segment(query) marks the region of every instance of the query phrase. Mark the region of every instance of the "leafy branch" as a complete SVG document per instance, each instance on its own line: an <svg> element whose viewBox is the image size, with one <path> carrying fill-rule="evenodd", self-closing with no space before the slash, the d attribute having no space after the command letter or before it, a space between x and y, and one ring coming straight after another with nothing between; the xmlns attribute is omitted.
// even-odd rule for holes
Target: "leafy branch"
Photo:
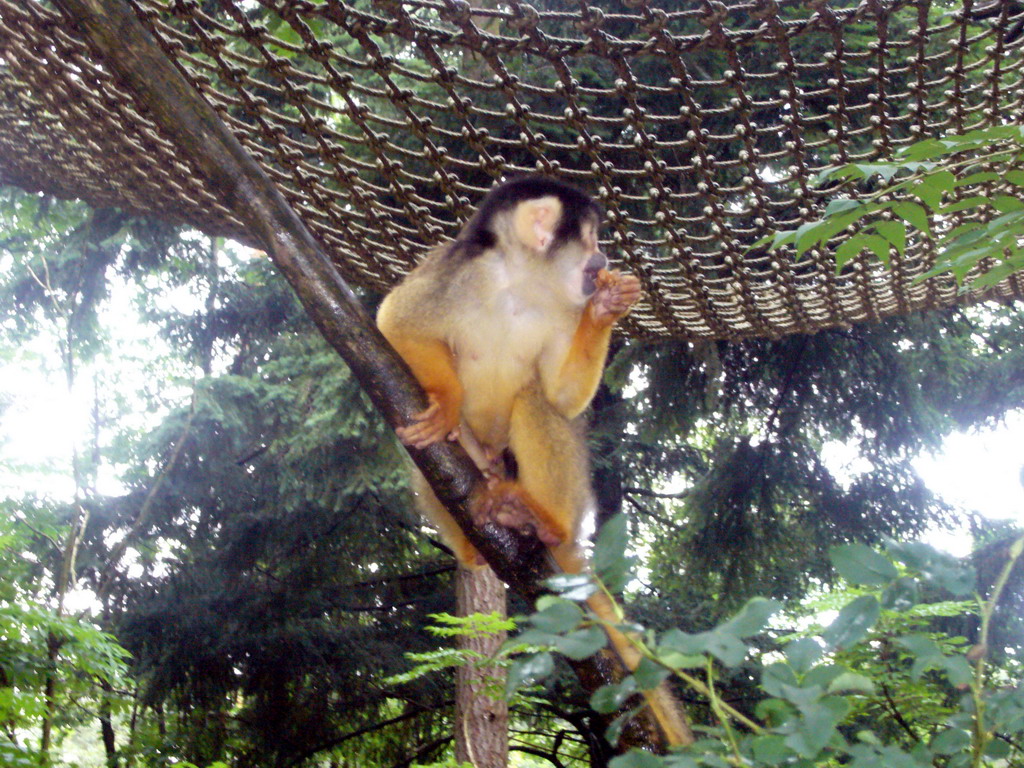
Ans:
<svg viewBox="0 0 1024 768"><path fill-rule="evenodd" d="M934 263L918 272L916 282L950 272L964 291L987 289L1024 267L1024 205L1020 191L1024 186L1024 125L1000 125L916 143L898 150L892 161L878 161L825 168L816 179L818 184L838 182L837 190L847 190L859 184L870 188L857 196L833 197L819 219L807 222L792 230L782 230L757 242L754 247L793 248L798 259L815 247L833 249L837 272L867 252L888 266L894 253L903 258L911 241L932 241L923 248L936 252Z"/></svg>
<svg viewBox="0 0 1024 768"><path fill-rule="evenodd" d="M1024 549L1023 536L1010 545L1008 559L987 599L963 601L974 590L975 574L969 565L923 544L889 541L883 553L859 543L832 548L831 559L838 575L856 588L845 590L846 599L828 625L786 632L779 602L759 598L749 601L736 616L710 630L691 634L676 628L659 634L636 625L619 626L643 658L633 674L592 694L591 707L600 712L615 712L637 692L655 688L668 676L706 700L719 725L699 728L707 735L695 744L665 757L634 751L613 759L611 768L689 768L737 766L832 765L838 761L853 768L893 765L974 768L1000 764L1016 747L1024 731L1024 689L995 688L986 669L987 646L993 612ZM562 594L543 597L522 634L511 642L535 646L514 662L509 687L536 683L553 672L552 649L572 658L599 652L604 644L603 622L580 605L596 588L615 595L630 579L631 559L626 555L622 523L612 522L614 535L600 535L593 555L597 573L555 579L548 583ZM885 648L887 669L897 668L915 684L936 687L947 700L963 691L958 707L944 724L901 717L903 729L894 734L867 729L858 714L867 702L895 708L891 688L843 661L848 658L877 658L879 646ZM751 716L726 702L716 682L717 670L743 668L745 675L759 669L761 698ZM940 633L916 630L919 624L971 610L975 606L982 619L977 644L966 654L958 643L944 640ZM763 640L755 646L746 640L758 634ZM617 734L614 725L607 735L613 742ZM922 600L928 594L939 602Z"/></svg>

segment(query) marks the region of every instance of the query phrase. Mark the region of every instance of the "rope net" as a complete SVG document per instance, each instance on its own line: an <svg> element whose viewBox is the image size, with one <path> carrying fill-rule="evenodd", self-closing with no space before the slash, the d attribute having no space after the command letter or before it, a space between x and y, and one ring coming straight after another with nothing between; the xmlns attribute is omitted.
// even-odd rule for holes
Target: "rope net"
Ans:
<svg viewBox="0 0 1024 768"><path fill-rule="evenodd" d="M380 291L390 286L431 246L453 236L494 181L519 173L542 172L570 180L597 197L607 213L603 245L616 264L641 276L647 295L625 324L631 336L709 338L774 337L944 306L963 300L951 279L914 280L934 259L933 241L917 236L887 269L863 253L838 273L828 247L796 260L788 253L751 249L763 235L816 219L834 191L817 189L812 180L825 166L883 158L913 140L1021 120L1024 104L1019 46L1024 4L1016 0L990 2L773 0L677 3L670 0L607 0L603 2L458 0L129 0L169 56L277 184L349 281ZM74 24L42 0L0 0L0 183L185 223L205 232L248 240L238 221L78 36ZM1015 276L976 298L1008 300L1024 296L1024 281Z"/></svg>

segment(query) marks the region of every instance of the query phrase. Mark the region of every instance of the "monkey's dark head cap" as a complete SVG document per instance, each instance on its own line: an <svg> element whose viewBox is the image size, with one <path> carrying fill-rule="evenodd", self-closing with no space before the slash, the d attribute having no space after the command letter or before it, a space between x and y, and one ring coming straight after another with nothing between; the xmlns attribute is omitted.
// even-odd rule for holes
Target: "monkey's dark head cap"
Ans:
<svg viewBox="0 0 1024 768"><path fill-rule="evenodd" d="M554 234L555 244L561 243L581 237L581 224L588 219L602 220L602 210L588 195L569 183L542 175L525 175L503 182L489 192L455 244L455 248L463 258L474 258L495 245L497 241L490 225L496 216L513 208L520 203L545 197L555 197L562 205L562 217Z"/></svg>

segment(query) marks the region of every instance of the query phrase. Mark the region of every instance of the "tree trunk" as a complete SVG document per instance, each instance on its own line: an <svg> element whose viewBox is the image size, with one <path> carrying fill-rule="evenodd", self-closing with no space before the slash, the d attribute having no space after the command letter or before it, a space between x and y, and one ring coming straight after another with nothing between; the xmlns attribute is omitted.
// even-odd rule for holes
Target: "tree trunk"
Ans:
<svg viewBox="0 0 1024 768"><path fill-rule="evenodd" d="M508 761L508 707L503 697L491 698L485 691L490 686L503 690L506 676L505 669L467 664L458 669L456 677L455 732L455 755L457 763L467 762L478 768L506 768ZM489 567L470 570L459 566L456 579L457 615L464 616L479 613L497 613L502 617L506 616L506 588ZM506 632L478 637L460 637L458 641L459 648L473 651L485 657L493 656L505 641Z"/></svg>
<svg viewBox="0 0 1024 768"><path fill-rule="evenodd" d="M112 687L108 681L102 681L100 686L103 692L99 708L99 717L102 741L104 746L107 768L118 768L118 758L115 739L115 733L112 722L112 715L111 696L113 692Z"/></svg>

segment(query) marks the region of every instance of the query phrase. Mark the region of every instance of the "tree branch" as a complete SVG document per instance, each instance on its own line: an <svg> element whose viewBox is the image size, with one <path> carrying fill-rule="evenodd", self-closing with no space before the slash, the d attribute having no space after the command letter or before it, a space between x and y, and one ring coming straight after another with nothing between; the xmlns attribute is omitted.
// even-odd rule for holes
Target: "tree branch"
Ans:
<svg viewBox="0 0 1024 768"><path fill-rule="evenodd" d="M367 725L304 750L286 763L285 768L296 766L320 752L338 747L345 742L358 737L381 730L387 727L424 714L433 711L429 708L420 708L402 714L392 718ZM450 700L447 704L451 704Z"/></svg>
<svg viewBox="0 0 1024 768"><path fill-rule="evenodd" d="M358 381L392 428L407 423L427 406L426 398L405 363L384 339L338 270L268 176L160 48L125 0L54 0L57 5L153 122L170 138L197 175L202 175L218 198L238 218L287 279L321 333L347 363ZM531 601L543 592L540 581L554 572L551 561L540 542L492 524L479 528L473 524L469 509L470 496L484 480L472 461L457 443L442 441L423 450L410 449L410 455L454 519L502 580ZM573 663L585 688L592 691L623 676L622 664L602 654L586 661ZM665 746L649 716L634 718L619 743L623 747L638 746L661 751Z"/></svg>

